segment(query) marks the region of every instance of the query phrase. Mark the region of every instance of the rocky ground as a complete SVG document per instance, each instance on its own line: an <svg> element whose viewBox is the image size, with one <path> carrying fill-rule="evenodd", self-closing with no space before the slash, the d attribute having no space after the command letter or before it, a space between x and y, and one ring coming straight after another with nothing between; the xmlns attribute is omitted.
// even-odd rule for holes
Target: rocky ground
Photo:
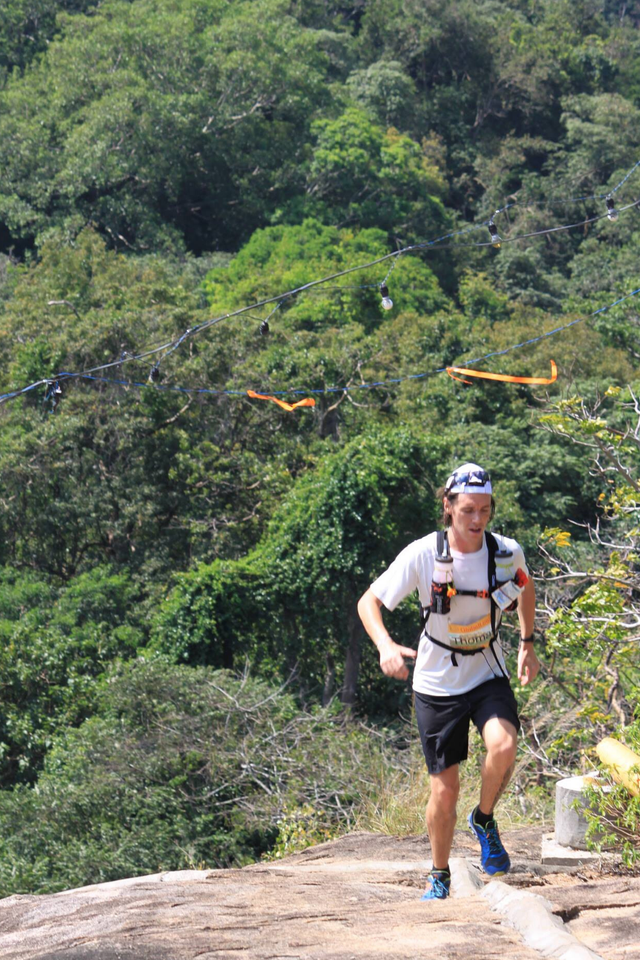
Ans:
<svg viewBox="0 0 640 960"><path fill-rule="evenodd" d="M544 866L540 861L541 831L528 828L503 832L503 839L512 856L513 870L506 879L489 883L479 872L478 849L472 837L461 831L456 834L454 889L450 900L424 903L419 899L430 864L426 837L394 838L358 832L277 862L257 864L238 870L185 871L118 881L53 895L8 897L0 902L0 958L17 960L196 960L237 960L373 960L435 956L442 960L473 957L527 960L551 955L567 960L640 958L640 881L613 863L568 868ZM553 933L551 940L529 935L517 918L540 934L547 911ZM509 912L496 912L495 900L516 902L516 923Z"/></svg>

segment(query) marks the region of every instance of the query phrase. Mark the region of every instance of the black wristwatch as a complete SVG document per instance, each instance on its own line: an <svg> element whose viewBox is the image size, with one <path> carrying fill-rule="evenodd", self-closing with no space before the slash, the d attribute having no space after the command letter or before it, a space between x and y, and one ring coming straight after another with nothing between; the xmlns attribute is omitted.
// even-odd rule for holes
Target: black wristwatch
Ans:
<svg viewBox="0 0 640 960"><path fill-rule="evenodd" d="M532 643L532 645L535 641L533 632L532 634L526 637L521 637L520 642L523 643Z"/></svg>

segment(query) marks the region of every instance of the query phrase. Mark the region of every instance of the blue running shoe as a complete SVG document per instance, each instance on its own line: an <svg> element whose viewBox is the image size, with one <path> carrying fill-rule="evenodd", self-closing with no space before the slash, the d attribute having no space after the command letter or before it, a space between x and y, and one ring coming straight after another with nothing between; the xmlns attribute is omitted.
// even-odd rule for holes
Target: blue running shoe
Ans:
<svg viewBox="0 0 640 960"><path fill-rule="evenodd" d="M481 847L481 864L485 873L492 876L500 876L506 874L510 868L510 858L501 841L497 825L493 819L484 829L473 821L473 810L468 817L469 827L480 843Z"/></svg>
<svg viewBox="0 0 640 960"><path fill-rule="evenodd" d="M451 879L449 875L431 872L428 877L427 882L428 886L421 898L421 901L435 899L444 899L449 896Z"/></svg>

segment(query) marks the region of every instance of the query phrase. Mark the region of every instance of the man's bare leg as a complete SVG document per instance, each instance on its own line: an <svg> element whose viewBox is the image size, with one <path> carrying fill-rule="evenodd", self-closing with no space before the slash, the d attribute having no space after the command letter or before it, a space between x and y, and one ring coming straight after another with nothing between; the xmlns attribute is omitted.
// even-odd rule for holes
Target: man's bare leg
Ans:
<svg viewBox="0 0 640 960"><path fill-rule="evenodd" d="M507 720L495 717L485 723L482 733L487 752L482 765L482 782L479 807L481 813L487 815L492 814L497 803L509 783L514 770L517 748L517 732L515 727Z"/></svg>
<svg viewBox="0 0 640 960"><path fill-rule="evenodd" d="M448 865L456 821L456 807L459 791L459 765L457 764L448 768L440 774L432 774L430 779L431 785L431 793L426 810L426 822L431 845L433 864L434 869L445 869Z"/></svg>

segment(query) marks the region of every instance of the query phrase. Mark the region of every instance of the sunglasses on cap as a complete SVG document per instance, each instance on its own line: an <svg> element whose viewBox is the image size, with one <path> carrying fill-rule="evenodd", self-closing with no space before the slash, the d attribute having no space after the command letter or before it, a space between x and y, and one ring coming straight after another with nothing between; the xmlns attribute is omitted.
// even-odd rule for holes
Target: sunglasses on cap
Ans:
<svg viewBox="0 0 640 960"><path fill-rule="evenodd" d="M490 483L490 476L486 470L475 470L470 472L455 473L451 476L446 486L445 493L449 492L454 486L484 486Z"/></svg>

